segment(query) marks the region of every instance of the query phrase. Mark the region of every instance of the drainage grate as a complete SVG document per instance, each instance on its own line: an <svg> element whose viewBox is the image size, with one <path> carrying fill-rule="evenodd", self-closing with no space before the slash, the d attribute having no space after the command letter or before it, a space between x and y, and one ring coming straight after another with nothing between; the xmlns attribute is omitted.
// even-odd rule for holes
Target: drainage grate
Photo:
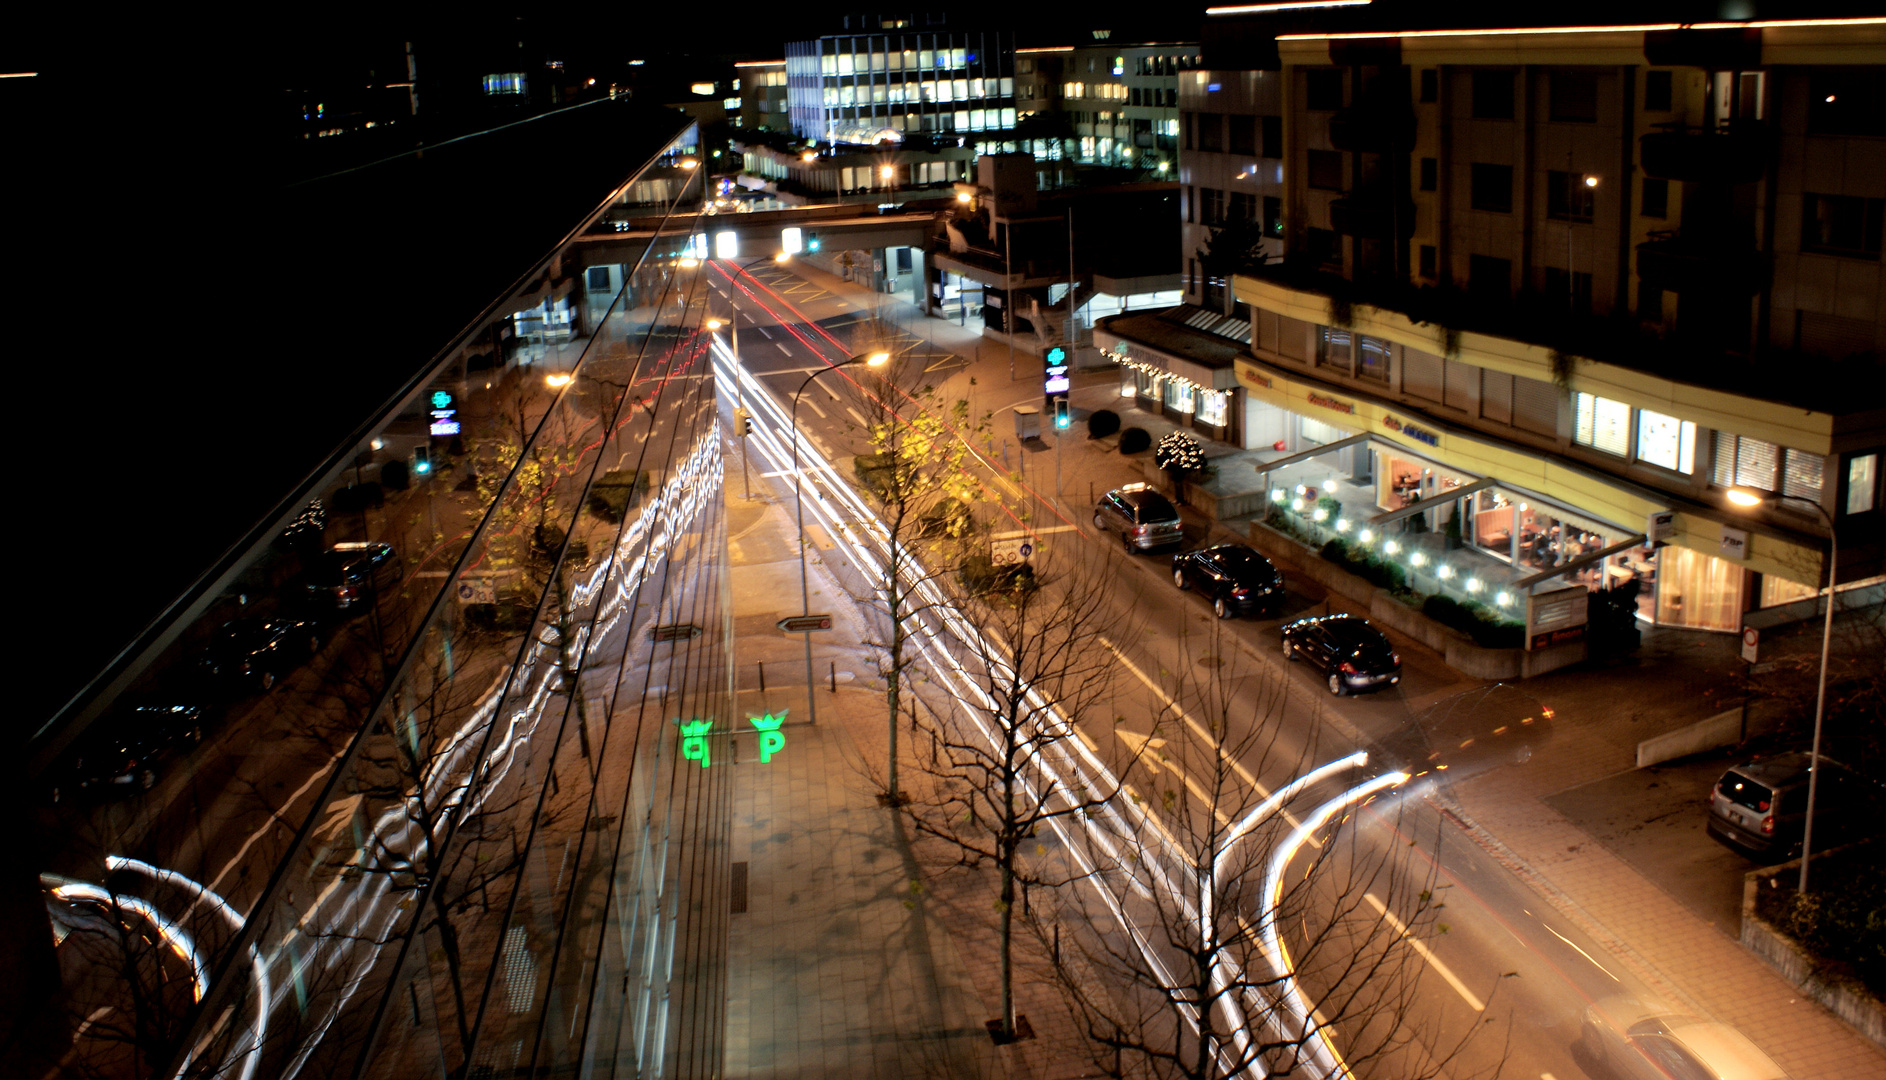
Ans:
<svg viewBox="0 0 1886 1080"><path fill-rule="evenodd" d="M731 897L731 914L742 914L748 912L748 862L732 862L730 889Z"/></svg>

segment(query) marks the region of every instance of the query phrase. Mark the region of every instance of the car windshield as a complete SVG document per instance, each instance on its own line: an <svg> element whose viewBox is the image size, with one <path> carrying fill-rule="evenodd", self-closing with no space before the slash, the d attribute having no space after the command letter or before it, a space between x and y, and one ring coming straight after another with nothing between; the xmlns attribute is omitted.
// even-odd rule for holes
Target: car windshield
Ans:
<svg viewBox="0 0 1886 1080"><path fill-rule="evenodd" d="M1249 569L1258 566L1256 553L1244 548L1226 548L1218 550L1214 554L1216 559L1228 569L1237 570Z"/></svg>
<svg viewBox="0 0 1886 1080"><path fill-rule="evenodd" d="M1772 804L1773 792L1769 788L1732 771L1725 774L1718 784L1718 792L1732 801L1746 808L1760 812L1766 812Z"/></svg>
<svg viewBox="0 0 1886 1080"><path fill-rule="evenodd" d="M259 643L263 636L261 627L253 623L241 622L230 622L221 627L218 636L219 645L231 648L245 648Z"/></svg>
<svg viewBox="0 0 1886 1080"><path fill-rule="evenodd" d="M1136 521L1142 524L1176 520L1178 516L1170 502L1160 495L1152 493L1141 495L1135 507Z"/></svg>

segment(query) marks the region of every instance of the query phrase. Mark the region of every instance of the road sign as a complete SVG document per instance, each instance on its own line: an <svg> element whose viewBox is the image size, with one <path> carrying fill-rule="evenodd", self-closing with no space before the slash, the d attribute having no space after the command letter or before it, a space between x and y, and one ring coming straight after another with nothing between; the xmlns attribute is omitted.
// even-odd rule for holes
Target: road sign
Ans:
<svg viewBox="0 0 1886 1080"><path fill-rule="evenodd" d="M672 624L652 627L650 631L651 641L660 642L683 640L690 640L702 633L702 628L694 624Z"/></svg>
<svg viewBox="0 0 1886 1080"><path fill-rule="evenodd" d="M1064 348L1057 346L1048 350L1044 358L1044 389L1046 394L1051 395L1068 393L1070 386L1067 352Z"/></svg>
<svg viewBox="0 0 1886 1080"><path fill-rule="evenodd" d="M832 629L832 616L828 614L809 614L800 616L783 618L776 623L779 630L790 633L799 633Z"/></svg>
<svg viewBox="0 0 1886 1080"><path fill-rule="evenodd" d="M1759 653L1760 629L1753 626L1743 628L1741 655L1746 662L1753 664L1758 661Z"/></svg>
<svg viewBox="0 0 1886 1080"><path fill-rule="evenodd" d="M991 540L991 563L995 566L1007 566L1020 565L1032 555L1034 548L1032 541L1026 538L1010 538Z"/></svg>
<svg viewBox="0 0 1886 1080"><path fill-rule="evenodd" d="M495 581L490 578L464 578L459 581L457 588L458 599L463 604L495 604L497 598Z"/></svg>

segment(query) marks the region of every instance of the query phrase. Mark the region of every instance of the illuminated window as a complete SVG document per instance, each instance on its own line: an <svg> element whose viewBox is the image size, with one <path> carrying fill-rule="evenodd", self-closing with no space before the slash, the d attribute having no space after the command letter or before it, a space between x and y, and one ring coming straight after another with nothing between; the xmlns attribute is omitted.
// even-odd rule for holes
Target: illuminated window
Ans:
<svg viewBox="0 0 1886 1080"><path fill-rule="evenodd" d="M1878 454L1851 457L1848 462L1847 479L1848 485L1845 508L1846 514L1856 514L1870 511L1876 508L1878 477Z"/></svg>
<svg viewBox="0 0 1886 1080"><path fill-rule="evenodd" d="M1696 427L1694 423L1645 409L1638 412L1637 459L1686 475L1693 470Z"/></svg>
<svg viewBox="0 0 1886 1080"><path fill-rule="evenodd" d="M1622 456L1629 451L1630 406L1626 403L1581 392L1575 395L1573 441L1607 453Z"/></svg>
<svg viewBox="0 0 1886 1080"><path fill-rule="evenodd" d="M488 74L483 77L484 92L490 95L524 94L526 85L526 76L521 73L505 73L503 74Z"/></svg>

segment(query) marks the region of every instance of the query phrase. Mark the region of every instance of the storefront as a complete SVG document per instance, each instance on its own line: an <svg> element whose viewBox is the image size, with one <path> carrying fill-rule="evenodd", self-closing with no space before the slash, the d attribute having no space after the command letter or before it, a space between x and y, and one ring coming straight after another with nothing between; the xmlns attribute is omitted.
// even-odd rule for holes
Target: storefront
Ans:
<svg viewBox="0 0 1886 1080"><path fill-rule="evenodd" d="M1121 369L1120 397L1142 410L1155 413L1218 441L1246 447L1244 394L1231 362L1238 347L1231 341L1169 318L1171 311L1138 313L1112 317L1095 325L1095 346ZM1157 338L1169 347L1160 348L1146 338Z"/></svg>

